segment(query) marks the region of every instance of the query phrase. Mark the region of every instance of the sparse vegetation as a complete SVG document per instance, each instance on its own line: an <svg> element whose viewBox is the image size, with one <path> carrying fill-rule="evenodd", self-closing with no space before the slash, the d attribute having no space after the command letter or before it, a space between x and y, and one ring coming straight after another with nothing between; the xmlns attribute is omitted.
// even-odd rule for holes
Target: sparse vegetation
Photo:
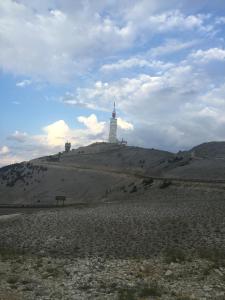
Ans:
<svg viewBox="0 0 225 300"><path fill-rule="evenodd" d="M172 181L167 179L164 179L160 185L159 187L160 189L164 189L168 187L172 184Z"/></svg>
<svg viewBox="0 0 225 300"><path fill-rule="evenodd" d="M202 248L204 247L197 249L197 254L201 259L205 259L212 262L216 265L221 264L225 265L225 249L221 248L212 247Z"/></svg>
<svg viewBox="0 0 225 300"><path fill-rule="evenodd" d="M13 275L9 277L8 276L7 281L8 283L13 285L17 283L19 280L19 276L15 275Z"/></svg>
<svg viewBox="0 0 225 300"><path fill-rule="evenodd" d="M162 288L158 286L159 285L155 282L154 282L150 284L144 284L132 287L126 287L119 289L118 294L118 299L121 300L130 300L145 299L146 297L153 296L161 296L162 292Z"/></svg>
<svg viewBox="0 0 225 300"><path fill-rule="evenodd" d="M0 178L2 182L3 185L4 183L6 187L12 188L16 186L17 182L21 182L25 185L28 185L33 183L34 182L30 182L33 178L34 176L38 175L43 172L47 171L47 167L41 166L35 166L32 164L28 162L29 163L24 163L16 164L1 168L0 171ZM40 180L36 179L35 180L35 181L40 182Z"/></svg>
<svg viewBox="0 0 225 300"><path fill-rule="evenodd" d="M137 192L137 186L135 184L130 191L130 193L134 193Z"/></svg>
<svg viewBox="0 0 225 300"><path fill-rule="evenodd" d="M136 290L133 288L122 288L124 289L120 289L118 292L118 300L137 300L136 295Z"/></svg>
<svg viewBox="0 0 225 300"><path fill-rule="evenodd" d="M161 296L162 292L162 288L155 282L154 283L147 285L147 284L140 288L140 290L138 292L138 296L142 298L148 297L151 296Z"/></svg>
<svg viewBox="0 0 225 300"><path fill-rule="evenodd" d="M16 217L11 220L1 221L0 232L0 260L1 264L0 277L0 286L25 295L24 299L60 299L62 294L66 300L73 299L74 293L78 293L77 299L88 298L93 291L100 297L104 295L106 299L134 299L138 300L153 299L186 300L202 298L206 294L209 299L223 291L225 274L224 221L225 203L223 199L224 185L211 189L198 183L188 184L188 189L182 184L167 179L162 180L139 176L141 166L151 166L147 158L145 162L137 157L132 162L132 157L127 158L123 154L123 164L130 162L132 168L137 167L139 171L136 175L124 174L118 180L117 173L112 175L117 179L111 183L109 176L105 182L106 171L102 177L100 196L110 193L109 199L103 203L95 203L103 199L89 198L94 202L81 205L78 209L74 207L45 210L39 213L25 214ZM29 163L23 163L0 172L1 187L9 192L18 186L23 190L25 185L29 195L35 183L44 182L47 168ZM56 178L61 189L64 179L69 184L70 180L66 173L55 170ZM20 250L40 256L37 260L37 256L17 259L17 254ZM161 168L172 168L166 159L156 156ZM41 191L34 199L35 203L46 203ZM90 177L95 186L98 173L92 170ZM84 176L85 185L85 199L89 199L86 192L90 187ZM89 159L88 154L75 156L82 160ZM185 160L175 158L176 166ZM50 287L46 295L42 294L45 287ZM163 191L158 188L164 189L171 185L171 181L174 182L173 186ZM72 176L71 182L75 184L78 180ZM117 153L111 152L112 156L117 157ZM53 173L49 166L50 171L46 175ZM78 175L83 176L82 170ZM107 162L109 169L111 163ZM15 249L16 253L10 250ZM88 173L87 168L84 173ZM9 188L4 188L8 184Z"/></svg>
<svg viewBox="0 0 225 300"><path fill-rule="evenodd" d="M181 294L174 296L176 297L175 300L195 300L195 298L193 299L194 298L190 296L185 294Z"/></svg>
<svg viewBox="0 0 225 300"><path fill-rule="evenodd" d="M152 185L154 181L153 178L145 178L142 180L142 184L145 186L149 186Z"/></svg>
<svg viewBox="0 0 225 300"><path fill-rule="evenodd" d="M166 248L168 249L164 250L163 254L165 258L165 262L169 264L169 263L174 262L183 262L187 260L188 259L187 255L183 249L179 248Z"/></svg>
<svg viewBox="0 0 225 300"><path fill-rule="evenodd" d="M60 273L59 274L59 269L54 267L48 267L47 266L46 271L50 276L54 277L58 277Z"/></svg>

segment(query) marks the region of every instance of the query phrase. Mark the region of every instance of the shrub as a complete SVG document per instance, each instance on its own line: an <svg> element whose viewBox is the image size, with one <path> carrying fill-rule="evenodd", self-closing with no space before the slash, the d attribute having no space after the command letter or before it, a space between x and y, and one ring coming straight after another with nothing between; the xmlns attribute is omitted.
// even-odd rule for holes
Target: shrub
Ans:
<svg viewBox="0 0 225 300"><path fill-rule="evenodd" d="M58 277L59 275L59 270L57 268L51 267L47 267L46 270L47 274L48 272L50 276L54 277Z"/></svg>
<svg viewBox="0 0 225 300"><path fill-rule="evenodd" d="M169 248L171 249L166 249L164 252L165 261L166 263L177 262L182 262L187 260L187 257L185 253L182 249L178 248Z"/></svg>
<svg viewBox="0 0 225 300"><path fill-rule="evenodd" d="M128 300L145 299L146 297L153 296L161 296L161 287L159 287L157 283L153 282L155 283L149 284L144 284L140 286L132 287L127 287L123 288L118 291L118 300Z"/></svg>
<svg viewBox="0 0 225 300"><path fill-rule="evenodd" d="M214 248L199 248L197 251L197 255L202 259L207 259L205 260L211 261L217 264L222 264L225 259L225 253L224 249Z"/></svg>
<svg viewBox="0 0 225 300"><path fill-rule="evenodd" d="M158 285L157 283L154 283L148 286L147 285L141 288L141 289L138 294L139 294L140 297L157 296L161 296L161 289Z"/></svg>
<svg viewBox="0 0 225 300"><path fill-rule="evenodd" d="M138 299L136 297L136 290L133 288L122 288L124 289L120 289L118 293L118 300L134 300Z"/></svg>
<svg viewBox="0 0 225 300"><path fill-rule="evenodd" d="M172 181L170 180L164 179L162 183L160 184L159 188L162 189L169 187L172 183Z"/></svg>
<svg viewBox="0 0 225 300"><path fill-rule="evenodd" d="M130 193L134 193L137 192L137 188L136 185L134 185L131 190Z"/></svg>
<svg viewBox="0 0 225 300"><path fill-rule="evenodd" d="M15 284L19 281L19 277L15 275L14 275L12 276L11 276L7 278L7 282L10 284Z"/></svg>
<svg viewBox="0 0 225 300"><path fill-rule="evenodd" d="M153 178L145 178L144 180L143 178L142 184L145 186L150 185L154 182Z"/></svg>
<svg viewBox="0 0 225 300"><path fill-rule="evenodd" d="M7 182L6 186L9 187L13 187L15 183L12 181L11 182Z"/></svg>

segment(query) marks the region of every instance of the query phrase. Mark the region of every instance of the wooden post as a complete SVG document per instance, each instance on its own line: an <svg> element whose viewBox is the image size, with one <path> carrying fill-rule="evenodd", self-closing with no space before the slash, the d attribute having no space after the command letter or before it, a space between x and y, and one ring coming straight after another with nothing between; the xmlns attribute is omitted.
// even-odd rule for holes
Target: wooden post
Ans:
<svg viewBox="0 0 225 300"><path fill-rule="evenodd" d="M64 205L64 203L66 199L66 196L56 196L55 199L57 203L58 206L61 201L62 205L63 207Z"/></svg>

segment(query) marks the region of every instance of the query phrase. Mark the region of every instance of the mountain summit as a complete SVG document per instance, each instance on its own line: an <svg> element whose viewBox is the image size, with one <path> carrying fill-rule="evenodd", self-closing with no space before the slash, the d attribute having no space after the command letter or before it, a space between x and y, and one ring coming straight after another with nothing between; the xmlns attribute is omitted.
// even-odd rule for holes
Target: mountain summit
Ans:
<svg viewBox="0 0 225 300"><path fill-rule="evenodd" d="M158 179L163 178L194 180L223 180L225 177L225 142L212 142L210 143L205 143L195 147L189 151L181 152L175 154L165 151L106 143L96 143L67 152L64 152L53 155L42 157L30 161L4 167L0 169L0 198L2 204L28 204L32 205L51 204L55 204L55 197L63 195L67 198L67 203L89 203L103 200L111 193L117 193L123 190L122 197L131 190L130 186L138 181L153 177Z"/></svg>

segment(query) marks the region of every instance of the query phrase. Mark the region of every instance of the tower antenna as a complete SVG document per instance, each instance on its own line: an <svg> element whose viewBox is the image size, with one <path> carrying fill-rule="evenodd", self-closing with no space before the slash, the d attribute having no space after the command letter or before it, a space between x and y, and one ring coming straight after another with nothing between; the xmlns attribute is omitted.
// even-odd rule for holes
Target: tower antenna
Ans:
<svg viewBox="0 0 225 300"><path fill-rule="evenodd" d="M115 119L116 118L116 114L115 101L114 102L114 108L112 113L112 117Z"/></svg>
<svg viewBox="0 0 225 300"><path fill-rule="evenodd" d="M114 107L112 112L112 116L110 120L110 124L109 137L109 143L118 143L117 134L117 123L116 114L115 101L114 103Z"/></svg>

